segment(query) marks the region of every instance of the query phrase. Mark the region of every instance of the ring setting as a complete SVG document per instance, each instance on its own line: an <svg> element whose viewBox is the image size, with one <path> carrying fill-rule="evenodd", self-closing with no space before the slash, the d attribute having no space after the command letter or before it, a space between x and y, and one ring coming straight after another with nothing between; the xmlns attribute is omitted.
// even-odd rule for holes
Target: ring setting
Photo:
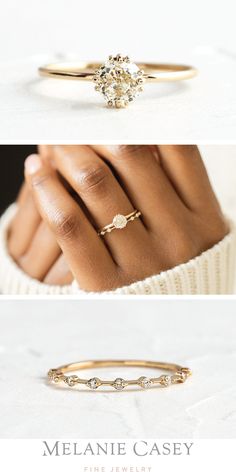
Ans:
<svg viewBox="0 0 236 472"><path fill-rule="evenodd" d="M172 385L184 383L192 373L190 369L176 364L172 364L154 361L132 360L94 360L92 361L80 361L75 363L62 366L55 369L50 369L48 373L48 380L54 384L63 383L72 388L83 386L95 391L101 387L111 387L118 391L122 391L128 387L133 387L135 386L145 390L149 389L158 385L162 387L168 387ZM120 367L137 367L158 369L162 369L172 371L172 375L163 374L158 377L151 377L142 376L137 379L127 380L119 377L114 380L105 380L95 377L88 379L81 378L74 374L72 375L64 375L68 372L87 369L103 367Z"/></svg>
<svg viewBox="0 0 236 472"><path fill-rule="evenodd" d="M134 210L134 211L127 215L119 214L115 215L112 221L112 223L105 226L97 232L99 236L103 236L107 233L109 233L113 231L113 230L124 229L127 225L129 222L133 221L141 216L141 212L138 210Z"/></svg>
<svg viewBox="0 0 236 472"><path fill-rule="evenodd" d="M126 107L139 93L143 91L143 83L145 82L144 73L136 64L131 62L129 57L118 54L115 56L109 56L108 60L99 68L95 72L94 82L96 83L95 90L101 93L104 97L109 107L122 108Z"/></svg>
<svg viewBox="0 0 236 472"><path fill-rule="evenodd" d="M49 64L39 67L38 71L41 76L57 79L61 79L87 81L92 81L95 85L95 91L101 93L110 108L125 108L142 92L144 83L154 83L176 81L190 79L196 76L197 71L193 66L178 64L161 63L131 62L130 58L126 55L117 54L115 55L110 55L104 63L98 62L86 62L82 61L55 63Z"/></svg>

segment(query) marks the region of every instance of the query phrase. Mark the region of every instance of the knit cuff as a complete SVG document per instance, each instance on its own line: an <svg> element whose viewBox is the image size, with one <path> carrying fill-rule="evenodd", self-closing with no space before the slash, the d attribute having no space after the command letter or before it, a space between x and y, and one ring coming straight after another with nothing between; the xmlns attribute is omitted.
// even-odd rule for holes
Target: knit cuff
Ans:
<svg viewBox="0 0 236 472"><path fill-rule="evenodd" d="M104 292L101 294L136 295L143 295L147 294L160 295L196 295L219 294L232 294L234 290L236 247L236 227L231 223L230 226L230 232L218 243L208 250L204 252L199 256L185 263L159 274L109 292ZM16 212L16 205L14 204L9 207L0 220L0 292L4 294L45 294L50 295L63 294L88 295L100 295L97 293L85 292L79 289L78 285L75 280L72 285L62 286L58 286L48 285L31 278L21 270L9 255L7 247L7 233L9 225Z"/></svg>
<svg viewBox="0 0 236 472"><path fill-rule="evenodd" d="M116 290L112 293L121 294L128 294L143 295L147 294L164 295L220 295L233 294L235 287L235 273L236 267L235 263L236 255L236 227L231 223L230 228L230 233L224 237L221 241L208 250L188 262L161 273Z"/></svg>

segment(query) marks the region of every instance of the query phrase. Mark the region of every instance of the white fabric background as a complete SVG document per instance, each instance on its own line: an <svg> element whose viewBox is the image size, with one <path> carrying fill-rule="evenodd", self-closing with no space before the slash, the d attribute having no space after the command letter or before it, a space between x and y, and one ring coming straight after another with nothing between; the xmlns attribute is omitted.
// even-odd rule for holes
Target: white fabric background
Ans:
<svg viewBox="0 0 236 472"><path fill-rule="evenodd" d="M233 438L236 434L235 412L236 408L236 335L235 300L209 300L167 300L91 301L8 301L1 301L0 330L0 405L1 410L0 437L11 438L63 438L67 437L82 438L178 438ZM58 366L64 363L89 358L118 358L122 357L156 359L181 363L193 369L193 375L185 384L163 389L156 389L145 391L101 392L85 391L51 387L45 382L45 374L49 368ZM103 371L103 377L130 377L131 371L116 369ZM88 371L88 377L92 377L96 372ZM140 368L134 374L140 376ZM102 375L99 369L95 375Z"/></svg>
<svg viewBox="0 0 236 472"><path fill-rule="evenodd" d="M236 123L236 110L235 11L235 0L220 2L201 0L194 3L187 0L161 2L150 0L145 3L140 0L120 0L114 4L107 0L94 1L54 0L38 2L10 0L2 5L0 24L0 139L20 141L44 141L73 139L77 141L106 140L118 140L130 142L135 140L176 141L217 140L222 141L234 139ZM185 62L197 66L200 71L199 77L186 83L146 85L145 92L127 110L107 110L102 99L93 89L93 84L38 79L37 68L42 63L67 55L75 55L82 59L104 59L111 53L127 53L135 60L143 60Z"/></svg>

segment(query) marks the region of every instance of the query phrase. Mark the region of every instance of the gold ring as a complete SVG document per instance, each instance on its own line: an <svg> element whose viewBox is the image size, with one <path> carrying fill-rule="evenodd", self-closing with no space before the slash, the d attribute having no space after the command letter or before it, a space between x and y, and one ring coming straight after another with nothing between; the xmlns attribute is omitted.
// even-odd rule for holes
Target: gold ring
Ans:
<svg viewBox="0 0 236 472"><path fill-rule="evenodd" d="M141 216L141 212L137 210L134 210L133 212L127 215L118 214L114 216L112 223L105 226L97 232L99 236L103 236L107 233L109 233L116 229L124 229L127 225L128 223Z"/></svg>
<svg viewBox="0 0 236 472"><path fill-rule="evenodd" d="M62 366L55 369L50 369L48 373L48 380L54 384L63 383L70 387L74 387L79 385L83 385L93 390L95 390L102 386L111 387L117 390L122 390L127 387L132 386L137 386L146 389L159 384L160 385L166 387L175 384L184 383L185 381L192 373L190 369L176 364L152 361L138 360L90 360L86 361L81 361ZM117 378L114 380L102 380L97 377L86 379L80 378L76 375L63 375L67 372L104 367L137 367L157 369L161 369L174 372L172 375L162 375L158 377L150 377L142 376L134 380L125 380L122 378Z"/></svg>
<svg viewBox="0 0 236 472"><path fill-rule="evenodd" d="M39 68L40 75L50 77L65 79L84 80L95 81L95 90L101 93L107 102L109 107L123 108L127 106L143 89L144 82L158 82L184 80L192 78L197 74L197 70L191 66L174 64L140 63L135 64L131 62L128 56L123 56L118 54L115 56L109 56L108 60L104 63L88 63L84 62L72 63L62 63L50 64Z"/></svg>

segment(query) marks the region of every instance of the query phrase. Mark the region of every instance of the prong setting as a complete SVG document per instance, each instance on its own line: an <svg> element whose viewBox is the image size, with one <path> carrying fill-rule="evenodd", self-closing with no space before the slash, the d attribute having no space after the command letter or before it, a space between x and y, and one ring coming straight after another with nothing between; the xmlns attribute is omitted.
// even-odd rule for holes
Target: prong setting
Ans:
<svg viewBox="0 0 236 472"><path fill-rule="evenodd" d="M143 71L139 69L137 65L131 62L129 56L122 56L120 53L115 56L109 56L108 60L98 69L95 72L94 80L96 84L95 90L101 92L107 102L107 106L115 108L124 108L143 90L141 86L145 80Z"/></svg>

